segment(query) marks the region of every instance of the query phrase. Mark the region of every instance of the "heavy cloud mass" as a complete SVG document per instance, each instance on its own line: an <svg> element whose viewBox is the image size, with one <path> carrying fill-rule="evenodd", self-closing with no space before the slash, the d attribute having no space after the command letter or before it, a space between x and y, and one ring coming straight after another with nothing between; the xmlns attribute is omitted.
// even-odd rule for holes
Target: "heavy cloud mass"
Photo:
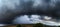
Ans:
<svg viewBox="0 0 60 27"><path fill-rule="evenodd" d="M28 16L35 14L43 16L44 15L49 16L54 18L51 19L56 19L58 23L60 20L60 0L0 0L0 23L3 24L3 23L6 24L12 24L12 20L16 19L15 18L15 17L23 15L30 15ZM24 22L25 19L22 18Z"/></svg>

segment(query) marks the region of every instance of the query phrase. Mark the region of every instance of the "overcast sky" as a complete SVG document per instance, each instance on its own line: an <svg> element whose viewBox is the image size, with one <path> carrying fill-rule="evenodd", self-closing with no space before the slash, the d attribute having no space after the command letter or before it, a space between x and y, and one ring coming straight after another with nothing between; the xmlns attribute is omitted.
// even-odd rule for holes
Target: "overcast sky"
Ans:
<svg viewBox="0 0 60 27"><path fill-rule="evenodd" d="M47 18L49 17L44 17L44 19L43 21L39 15L32 15L30 19L27 15L23 15L25 16L15 17L17 18L13 21L14 25L15 23L22 24L32 24L41 23L47 25L55 26L59 26L60 24L56 22L52 21L44 21L46 20L50 20L51 18L52 17ZM6 7L13 10L14 9L16 9L15 3L18 7L20 4L20 0L0 0L0 8L1 8L5 6L8 6ZM51 7L54 7L57 1L60 1L60 0L51 0L51 2L49 2L49 3L42 0L31 0L35 3L33 3L33 7L39 7L40 6L44 8L43 10L43 12L46 7L48 3ZM3 12L3 13L7 10L4 8L5 9L0 9L0 14ZM29 0L25 0L24 2L29 2ZM21 3L22 3L22 2L21 1ZM59 7L59 6L58 5L58 7ZM3 11L4 10L4 12Z"/></svg>

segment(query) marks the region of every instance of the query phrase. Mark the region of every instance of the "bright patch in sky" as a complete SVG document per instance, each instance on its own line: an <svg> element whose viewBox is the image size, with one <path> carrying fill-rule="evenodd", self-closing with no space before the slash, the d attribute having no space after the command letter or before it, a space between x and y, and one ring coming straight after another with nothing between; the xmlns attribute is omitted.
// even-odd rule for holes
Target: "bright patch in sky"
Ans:
<svg viewBox="0 0 60 27"><path fill-rule="evenodd" d="M46 20L42 20L40 15L31 15L31 18L28 17L28 15L23 15L21 16L16 18L13 22L15 24L34 24L41 23L46 25L55 26L59 26L60 24L60 23L56 23L58 22L51 21L52 17L44 16L44 19Z"/></svg>

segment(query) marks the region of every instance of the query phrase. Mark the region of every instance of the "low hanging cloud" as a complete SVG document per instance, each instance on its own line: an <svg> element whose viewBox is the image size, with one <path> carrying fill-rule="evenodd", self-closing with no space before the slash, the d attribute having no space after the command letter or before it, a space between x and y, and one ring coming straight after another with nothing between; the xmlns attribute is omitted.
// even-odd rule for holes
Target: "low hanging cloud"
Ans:
<svg viewBox="0 0 60 27"><path fill-rule="evenodd" d="M44 16L43 20L42 21L41 16L37 15L31 15L31 18L28 17L28 15L23 15L25 16L16 17L15 21L14 19L13 22L15 24L34 24L41 23L45 25L54 26L60 26L60 23L56 22L53 21L51 17L49 18L48 16ZM50 19L47 19L48 18ZM52 20L52 21L51 22L51 20Z"/></svg>

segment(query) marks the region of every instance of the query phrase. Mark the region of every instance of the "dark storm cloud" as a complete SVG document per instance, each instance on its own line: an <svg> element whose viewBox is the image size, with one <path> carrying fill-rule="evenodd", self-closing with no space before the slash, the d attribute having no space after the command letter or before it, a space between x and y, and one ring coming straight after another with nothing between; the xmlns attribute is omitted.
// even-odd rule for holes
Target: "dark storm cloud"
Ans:
<svg viewBox="0 0 60 27"><path fill-rule="evenodd" d="M6 21L5 22L12 20L10 19L14 19L15 16L22 14L33 14L31 13L36 14L34 13L38 14L42 13L42 14L54 16L60 16L59 11L60 13L60 0L0 0L0 22Z"/></svg>

